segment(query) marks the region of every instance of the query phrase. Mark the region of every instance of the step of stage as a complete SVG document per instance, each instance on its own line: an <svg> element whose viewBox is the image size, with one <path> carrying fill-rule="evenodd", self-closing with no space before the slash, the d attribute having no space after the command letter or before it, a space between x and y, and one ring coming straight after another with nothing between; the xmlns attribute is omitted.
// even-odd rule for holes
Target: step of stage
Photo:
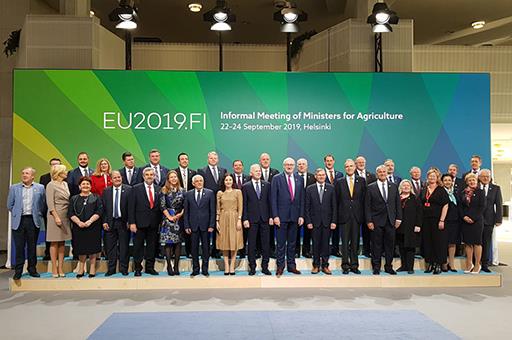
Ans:
<svg viewBox="0 0 512 340"><path fill-rule="evenodd" d="M443 273L439 275L425 274L421 271L411 275L406 273L373 275L369 270L362 271L361 275L350 274L344 275L336 269L331 276L322 273L314 275L304 271L302 275L286 273L278 279L275 275L267 276L259 273L250 277L246 271L238 271L236 276L224 276L222 272L211 272L209 278L200 275L193 278L189 276L190 272L182 272L180 276L169 276L162 271L158 277L144 274L140 277L134 277L132 272L127 276L117 274L106 278L101 272L94 278L85 277L77 279L74 274L67 274L65 278L52 278L49 273L43 274L41 278L32 278L26 274L19 280L10 279L9 284L10 291L14 292L29 291L54 291L121 290L164 290L187 289L224 289L289 288L418 288L451 287L500 287L502 283L502 276L498 273L482 273L477 275L458 273Z"/></svg>
<svg viewBox="0 0 512 340"><path fill-rule="evenodd" d="M209 271L224 271L224 261L221 259L209 259ZM298 269L310 271L312 268L312 259L304 258L297 258L296 263ZM37 270L39 273L52 272L52 268L51 261L47 261L39 260L37 264ZM368 270L372 268L371 263L371 259L361 256L359 259L359 270ZM77 261L68 257L64 263L64 272L71 272L77 267ZM192 260L187 258L180 259L180 271L192 271ZM247 258L236 260L236 270L248 271L249 267ZM331 257L329 261L329 266L331 269L341 269L341 259L337 257ZM154 268L158 271L166 271L167 266L165 260L156 260ZM106 272L108 267L106 260L99 260L97 263L97 272ZM459 256L455 261L455 266L457 270L465 267L465 258ZM424 259L418 258L415 261L415 270L420 270L425 269ZM273 271L277 268L275 259L270 259L269 264L269 269ZM400 259L394 259L394 267L397 268L400 266ZM129 262L129 271L133 271L133 261ZM257 268L260 268L260 258L257 261ZM384 258L382 262L384 263Z"/></svg>

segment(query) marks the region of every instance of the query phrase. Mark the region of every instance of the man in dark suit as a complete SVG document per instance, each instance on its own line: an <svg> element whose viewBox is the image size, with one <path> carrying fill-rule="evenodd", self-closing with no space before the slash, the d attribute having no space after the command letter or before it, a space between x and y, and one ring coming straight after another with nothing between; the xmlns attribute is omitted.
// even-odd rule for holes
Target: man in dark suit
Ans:
<svg viewBox="0 0 512 340"><path fill-rule="evenodd" d="M466 175L470 173L472 173L476 175L477 176L479 176L481 170L482 160L480 156L478 155L472 155L470 161L470 171L467 172L463 174L462 179L464 180Z"/></svg>
<svg viewBox="0 0 512 340"><path fill-rule="evenodd" d="M47 173L40 176L39 183L44 186L45 190L49 182L51 181L51 177L50 173ZM45 254L43 258L44 262L50 260L50 255L49 251L51 242L45 242ZM60 165L62 161L58 158L53 158L49 161L50 169L55 165ZM47 208L45 205L43 213L44 226L45 225L46 227L47 223Z"/></svg>
<svg viewBox="0 0 512 340"><path fill-rule="evenodd" d="M271 184L273 177L279 174L279 171L276 169L271 167L271 159L269 153L262 153L259 158L259 163L262 169L262 179ZM270 253L270 257L275 258L275 250L276 246L275 237L275 226L270 224L269 231L269 239ZM259 244L257 250L258 252L262 249L261 244ZM261 240L258 241L261 243Z"/></svg>
<svg viewBox="0 0 512 340"><path fill-rule="evenodd" d="M78 184L81 177L86 176L90 177L94 171L88 167L89 159L89 155L85 152L80 152L77 157L78 163L78 167L72 170L68 173L67 180L68 185L70 193L70 197L71 197L80 193L79 184Z"/></svg>
<svg viewBox="0 0 512 340"><path fill-rule="evenodd" d="M232 166L233 188L236 189L242 190L243 184L249 180L250 180L250 177L243 173L244 169L243 162L237 159L233 161ZM245 258L247 252L248 230L247 228L243 228L243 237L244 247L238 251L239 258Z"/></svg>
<svg viewBox="0 0 512 340"><path fill-rule="evenodd" d="M143 258L145 258L145 272L152 275L158 275L154 268L156 250L158 243L157 237L159 224L161 220L161 213L159 203L159 197L160 187L154 184L155 172L153 168L149 167L143 170L143 176L144 182L133 186L131 192L128 203L129 210L128 213L128 221L131 232L135 233L134 238L134 254L135 276L141 276Z"/></svg>
<svg viewBox="0 0 512 340"><path fill-rule="evenodd" d="M394 249L395 229L400 226L402 215L402 210L400 204L400 198L397 185L387 180L387 167L384 165L379 165L376 170L378 180L372 184L368 185L365 198L365 219L368 227L372 232L372 257L373 275L380 275L382 251L384 247L386 261L385 266L385 272L395 276L396 274L392 267Z"/></svg>
<svg viewBox="0 0 512 340"><path fill-rule="evenodd" d="M208 152L208 165L201 169L198 169L197 173L203 177L204 187L212 191L214 195L214 203L216 206L216 197L217 193L220 189L225 177L227 173L226 169L219 166L218 163L219 163L218 154L214 151ZM220 258L220 254L216 247L216 240L217 234L216 232L212 234L211 241L211 249L210 253L213 258Z"/></svg>
<svg viewBox="0 0 512 340"><path fill-rule="evenodd" d="M208 234L214 231L216 216L216 211L215 204L216 198L214 192L208 188L204 188L204 181L202 175L197 174L192 178L194 189L190 190L185 194L184 207L184 228L186 233L191 235L192 247L192 277L199 275L199 242L201 242L202 250L202 263L201 270L203 275L208 277L209 251L209 247Z"/></svg>
<svg viewBox="0 0 512 340"><path fill-rule="evenodd" d="M272 275L268 269L269 257L269 244L268 240L269 234L268 230L270 224L274 223L271 215L270 184L262 179L261 168L259 164L253 164L250 169L251 180L245 183L242 188L243 200L243 212L242 217L244 229L248 231L248 251L249 275L255 275L256 265L256 250L258 235L261 237L262 254L261 269L263 274L268 275Z"/></svg>
<svg viewBox="0 0 512 340"><path fill-rule="evenodd" d="M454 193L457 194L461 189L462 191L465 187L465 183L463 179L458 177L458 166L455 164L450 164L447 170L454 180Z"/></svg>
<svg viewBox="0 0 512 340"><path fill-rule="evenodd" d="M324 156L324 162L325 170L327 178L326 177L326 182L334 186L338 180L339 180L344 176L341 172L334 169L335 162L335 158L332 154L328 154ZM339 247L340 236L339 231L339 227L331 231L331 250L330 252L332 256L342 257Z"/></svg>
<svg viewBox="0 0 512 340"><path fill-rule="evenodd" d="M413 166L410 170L409 172L410 176L410 180L412 184L412 190L415 196L419 198L422 190L425 183L421 181L421 170L418 166Z"/></svg>
<svg viewBox="0 0 512 340"><path fill-rule="evenodd" d="M377 179L376 175L372 173L366 169L366 158L360 155L355 160L357 170L356 171L356 176L364 178L367 186L372 183L376 181ZM362 243L362 249L361 254L370 259L371 255L371 233L367 226L363 223L361 227Z"/></svg>
<svg viewBox="0 0 512 340"><path fill-rule="evenodd" d="M119 170L122 177L122 183L132 186L143 182L142 175L142 169L135 166L135 161L132 153L128 152L124 152L122 155L122 159L124 164L124 166Z"/></svg>
<svg viewBox="0 0 512 340"><path fill-rule="evenodd" d="M315 274L319 273L321 267L322 272L328 275L332 274L328 262L330 249L329 248L330 231L336 228L337 211L336 204L335 191L334 186L326 182L326 178L325 169L318 168L315 173L316 182L308 186L305 193L305 223L308 229L312 231L313 245L313 267L311 273Z"/></svg>
<svg viewBox="0 0 512 340"><path fill-rule="evenodd" d="M285 265L285 256L287 271L296 274L302 274L296 267L295 258L295 251L296 235L298 227L304 223L304 190L303 179L294 173L295 167L295 161L289 157L284 160L283 164L284 172L274 177L271 184L271 199L272 213L274 217L274 225L277 226L277 238L276 257L277 269L276 274L279 278L283 273Z"/></svg>
<svg viewBox="0 0 512 340"><path fill-rule="evenodd" d="M503 203L500 185L496 185L491 182L491 172L487 169L481 169L479 176L480 185L485 194L486 202L484 213L484 226L482 238L482 254L481 263L482 265L481 270L485 272L491 272L488 267L492 264L492 239L494 228L494 226L498 226L502 225L503 211L502 207Z"/></svg>
<svg viewBox="0 0 512 340"><path fill-rule="evenodd" d="M391 159L387 159L386 161L385 159L384 165L386 166L387 172L387 180L392 183L397 185L398 186L402 180L402 178L398 176L395 175L395 164L393 160Z"/></svg>
<svg viewBox="0 0 512 340"><path fill-rule="evenodd" d="M110 276L116 273L117 260L119 259L119 270L124 276L128 275L129 251L129 244L131 235L128 224L128 203L131 192L131 187L127 184L123 184L120 171L113 171L111 176L113 185L104 189L102 196L104 211L102 218L103 222L105 246L108 262L108 269L105 276Z"/></svg>
<svg viewBox="0 0 512 340"><path fill-rule="evenodd" d="M337 224L342 236L342 268L343 274L348 274L350 271L356 274L360 274L358 267L358 253L361 225L364 225L364 202L366 191L366 183L364 178L355 176L356 165L352 159L347 159L345 163L345 168L346 174L344 179L338 181L336 185L336 195L338 207L337 214Z"/></svg>
<svg viewBox="0 0 512 340"><path fill-rule="evenodd" d="M149 155L150 163L146 164L143 169L148 167L153 168L155 174L154 183L160 187L163 187L165 184L167 176L169 169L164 166L160 164L161 157L159 149L150 149Z"/></svg>
<svg viewBox="0 0 512 340"><path fill-rule="evenodd" d="M295 256L299 259L301 252L301 231L302 233L302 253L304 257L308 258L312 258L311 249L311 238L312 230L305 226L300 226L297 232L297 236ZM305 158L301 158L297 160L297 175L303 178L304 187L305 189L310 185L315 183L316 181L315 177L312 173L308 172L308 162Z"/></svg>

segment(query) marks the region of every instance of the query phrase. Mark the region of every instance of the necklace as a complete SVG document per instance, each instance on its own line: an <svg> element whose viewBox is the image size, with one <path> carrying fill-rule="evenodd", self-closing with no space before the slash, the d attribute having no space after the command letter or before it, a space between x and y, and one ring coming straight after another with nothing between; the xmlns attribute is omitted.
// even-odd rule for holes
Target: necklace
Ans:
<svg viewBox="0 0 512 340"><path fill-rule="evenodd" d="M78 197L83 197L79 195L78 195L77 199L74 200L73 205L74 215L80 218L88 202L90 195L86 196L83 203L81 207L79 212L78 213L76 204L78 200Z"/></svg>

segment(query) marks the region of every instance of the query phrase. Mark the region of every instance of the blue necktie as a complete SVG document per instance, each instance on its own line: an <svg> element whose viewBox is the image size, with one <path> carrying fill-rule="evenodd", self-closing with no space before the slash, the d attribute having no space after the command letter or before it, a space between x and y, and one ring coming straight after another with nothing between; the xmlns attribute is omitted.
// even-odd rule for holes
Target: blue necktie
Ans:
<svg viewBox="0 0 512 340"><path fill-rule="evenodd" d="M256 184L256 193L259 200L260 198L261 192L260 190L259 181L257 181Z"/></svg>
<svg viewBox="0 0 512 340"><path fill-rule="evenodd" d="M119 218L118 205L119 207L119 188L115 188L116 191L114 199L114 218Z"/></svg>

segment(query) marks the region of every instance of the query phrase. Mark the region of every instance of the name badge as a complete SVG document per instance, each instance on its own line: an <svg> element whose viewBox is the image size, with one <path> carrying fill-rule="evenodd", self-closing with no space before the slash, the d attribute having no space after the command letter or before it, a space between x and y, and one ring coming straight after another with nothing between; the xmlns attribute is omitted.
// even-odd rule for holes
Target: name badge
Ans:
<svg viewBox="0 0 512 340"><path fill-rule="evenodd" d="M430 207L430 203L429 202L425 202L424 205L426 207Z"/></svg>

